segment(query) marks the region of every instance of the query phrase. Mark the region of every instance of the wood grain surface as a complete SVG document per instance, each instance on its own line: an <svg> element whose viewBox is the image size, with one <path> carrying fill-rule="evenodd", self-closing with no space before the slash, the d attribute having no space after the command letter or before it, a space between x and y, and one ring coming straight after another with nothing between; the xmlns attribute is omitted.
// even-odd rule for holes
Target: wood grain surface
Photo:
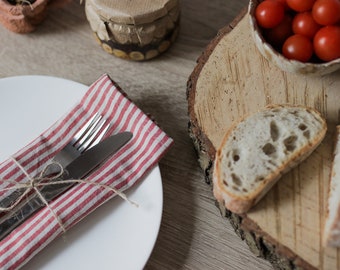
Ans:
<svg viewBox="0 0 340 270"><path fill-rule="evenodd" d="M219 210L215 207L210 185L205 184L203 173L197 162L197 157L187 131L188 117L187 113L186 86L188 78L196 64L197 59L217 33L219 29L231 22L248 2L244 0L181 0L181 29L178 39L168 52L149 62L136 63L123 60L107 54L95 41L84 13L84 4L80 5L79 0L75 0L62 8L49 9L47 18L33 33L21 35L13 33L0 26L0 77L24 75L44 75L60 77L89 85L104 73L108 73L143 111L152 115L159 124L176 141L173 147L160 163L164 193L164 208L162 222L157 242L145 269L192 269L196 270L217 269L273 269L267 261L258 258L250 252L247 245L238 238L230 224L221 217ZM25 269L30 269L29 263Z"/></svg>
<svg viewBox="0 0 340 270"><path fill-rule="evenodd" d="M259 226L255 234L259 237L265 236L276 251L292 262L290 269L294 269L294 260L301 259L296 265L309 269L340 269L340 249L332 248L324 248L322 242L322 235L326 212L329 183L329 176L333 153L333 135L335 127L339 120L340 80L340 71L326 76L305 76L284 72L263 58L257 50L251 36L248 15L244 15L231 29L227 27L221 31L219 36L213 41L197 66L191 81L195 92L194 97L190 96L192 104L191 119L196 123L200 130L208 140L206 152L212 153L220 145L222 137L228 128L243 116L256 111L269 104L301 104L316 108L327 120L328 132L323 142L308 159L283 177L255 208L242 218Z"/></svg>

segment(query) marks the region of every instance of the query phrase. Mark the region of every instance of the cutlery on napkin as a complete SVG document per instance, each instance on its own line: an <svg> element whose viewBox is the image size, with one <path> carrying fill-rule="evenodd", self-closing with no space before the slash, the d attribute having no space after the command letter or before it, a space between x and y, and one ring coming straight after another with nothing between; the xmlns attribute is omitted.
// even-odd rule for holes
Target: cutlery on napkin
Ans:
<svg viewBox="0 0 340 270"><path fill-rule="evenodd" d="M36 191L40 193L29 198L23 203L14 208L9 214L1 218L0 223L0 241L18 226L33 214L45 206L49 206L48 203L66 191L74 185L78 183L82 183L84 177L93 171L110 156L116 152L130 140L132 136L132 132L121 132L107 138L76 158L60 171L60 175L57 174L55 178L49 178L50 182L48 186L48 182L43 183L42 188ZM39 186L40 183L35 183Z"/></svg>
<svg viewBox="0 0 340 270"><path fill-rule="evenodd" d="M87 176L87 181L110 186L122 192L134 185L155 166L174 141L164 132L145 114L132 102L127 98L125 93L105 74L95 81L89 88L79 103L77 104L63 117L37 138L12 156L25 170L30 175L37 175L54 155L63 148L77 131L94 113L99 112L110 121L110 128L106 133L111 134L127 131L133 132L134 136L130 142L122 149L117 152L114 157L108 159L99 169ZM28 219L0 242L0 269L15 269L20 267L52 241L63 233L63 229L49 209L46 207ZM116 195L114 192L90 184L80 183L69 190L50 203L50 206L58 217L66 230L70 228L108 200ZM0 164L0 179L9 179L24 183L28 180L24 172L9 158ZM3 180L0 184L0 190L9 185ZM0 199L7 195L6 192L0 192Z"/></svg>

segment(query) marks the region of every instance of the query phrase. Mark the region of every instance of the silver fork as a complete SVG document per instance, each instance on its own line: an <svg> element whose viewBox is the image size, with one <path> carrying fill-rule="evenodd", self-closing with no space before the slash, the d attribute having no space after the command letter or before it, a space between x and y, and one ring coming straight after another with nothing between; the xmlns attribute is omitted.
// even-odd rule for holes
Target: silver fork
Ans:
<svg viewBox="0 0 340 270"><path fill-rule="evenodd" d="M56 155L52 160L52 166L49 166L47 171L44 173L47 175L57 172L61 168L58 166L53 166L53 162L60 164L62 167L66 167L69 164L76 158L80 156L81 154L95 145L101 140L107 131L109 127L107 120L101 115L97 113L88 121L85 124L75 135L67 145L59 152ZM8 208L17 200L22 196L25 190L23 189L18 189L13 191L10 195L4 198L0 202L0 207L4 208Z"/></svg>

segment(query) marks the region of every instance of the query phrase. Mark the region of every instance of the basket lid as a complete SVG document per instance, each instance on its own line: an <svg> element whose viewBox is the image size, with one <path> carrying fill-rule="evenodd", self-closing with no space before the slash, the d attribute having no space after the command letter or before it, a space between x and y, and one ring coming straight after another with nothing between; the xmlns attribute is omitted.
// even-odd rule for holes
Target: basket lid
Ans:
<svg viewBox="0 0 340 270"><path fill-rule="evenodd" d="M91 0L91 5L97 13L103 20L123 24L129 24L136 25L148 23L152 22L168 14L168 12L178 4L178 0L111 0Z"/></svg>

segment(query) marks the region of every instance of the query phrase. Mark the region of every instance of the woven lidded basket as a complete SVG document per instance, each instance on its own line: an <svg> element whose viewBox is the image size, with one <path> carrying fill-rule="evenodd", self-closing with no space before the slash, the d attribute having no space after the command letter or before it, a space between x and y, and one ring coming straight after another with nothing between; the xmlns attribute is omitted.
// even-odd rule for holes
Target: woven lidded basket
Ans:
<svg viewBox="0 0 340 270"><path fill-rule="evenodd" d="M180 13L179 0L130 0L126 1L118 0L86 0L85 10L86 16L95 35L97 40L105 51L118 57L131 60L140 61L151 59L166 51L177 37L179 25Z"/></svg>

